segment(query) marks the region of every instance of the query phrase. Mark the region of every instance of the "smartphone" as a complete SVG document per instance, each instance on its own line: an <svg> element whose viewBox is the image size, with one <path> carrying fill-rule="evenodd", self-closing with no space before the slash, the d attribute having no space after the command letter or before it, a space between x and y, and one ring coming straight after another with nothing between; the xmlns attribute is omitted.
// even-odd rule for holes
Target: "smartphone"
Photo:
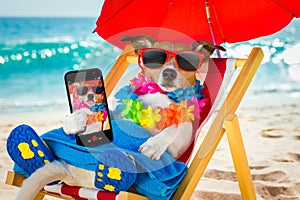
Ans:
<svg viewBox="0 0 300 200"><path fill-rule="evenodd" d="M107 98L105 92L103 77L101 70L97 68L93 68L91 69L71 71L66 73L64 77L67 93L70 110L71 114L72 113L77 110L81 109L85 109L87 117L87 125L85 131L81 133L76 134L76 141L78 145L89 147L93 147L110 142L112 141L113 137L111 126L109 111L107 103Z"/></svg>

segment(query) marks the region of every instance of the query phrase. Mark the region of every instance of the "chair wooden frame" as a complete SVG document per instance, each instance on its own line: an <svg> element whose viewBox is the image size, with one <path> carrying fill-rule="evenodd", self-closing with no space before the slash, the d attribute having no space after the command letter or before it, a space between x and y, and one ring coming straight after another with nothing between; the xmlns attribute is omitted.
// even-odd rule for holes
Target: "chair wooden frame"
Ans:
<svg viewBox="0 0 300 200"><path fill-rule="evenodd" d="M173 199L190 199L198 183L218 145L225 132L227 136L241 193L242 199L256 199L256 196L244 146L240 129L237 117L235 113L263 58L263 51L259 48L253 48L247 59L236 59L235 68L242 67L225 100L220 108L195 156L194 157L190 165L187 173L176 192ZM121 54L105 79L107 97L111 94L115 86L122 76L128 67L130 63L138 61L131 46L127 46ZM25 179L22 175L9 171L6 180L6 184L12 185L20 187ZM133 193L125 191L121 191L117 197L121 200L125 200L129 199L136 200L146 200L146 197ZM57 195L42 191L36 196L35 200L43 199L45 194L68 200L72 198Z"/></svg>

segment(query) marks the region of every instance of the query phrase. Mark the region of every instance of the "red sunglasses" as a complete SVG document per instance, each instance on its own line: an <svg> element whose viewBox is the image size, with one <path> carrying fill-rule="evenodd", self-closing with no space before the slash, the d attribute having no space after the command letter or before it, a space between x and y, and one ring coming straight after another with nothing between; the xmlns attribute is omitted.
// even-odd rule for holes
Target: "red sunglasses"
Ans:
<svg viewBox="0 0 300 200"><path fill-rule="evenodd" d="M165 64L166 64L170 57L172 56L177 64L182 70L187 71L195 71L200 68L203 62L204 56L205 55L201 52L191 51L186 50L180 51L170 51L158 48L141 48L138 52L138 62L139 66L151 69L155 69L160 68Z"/></svg>
<svg viewBox="0 0 300 200"><path fill-rule="evenodd" d="M81 95L85 95L89 92L88 91L92 89L92 90L95 94L99 94L103 93L104 89L102 86L88 86L84 85L86 86L80 86L76 89L78 94L78 95L83 96Z"/></svg>

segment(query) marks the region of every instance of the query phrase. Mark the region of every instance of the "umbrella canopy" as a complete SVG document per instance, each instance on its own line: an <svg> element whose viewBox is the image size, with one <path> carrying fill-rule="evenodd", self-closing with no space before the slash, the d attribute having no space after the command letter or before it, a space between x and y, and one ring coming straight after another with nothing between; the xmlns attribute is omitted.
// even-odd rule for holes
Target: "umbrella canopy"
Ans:
<svg viewBox="0 0 300 200"><path fill-rule="evenodd" d="M218 44L225 42L230 43L244 41L277 32L287 25L293 18L300 16L300 6L298 0L244 0L242 1L234 0L146 0L106 0L103 5L101 13L96 23L97 26L95 30L101 37L116 46L124 48L125 44L121 43L120 39L127 35L148 35L160 40L172 40L177 43L181 35L170 37L169 33L162 33L162 29L147 29L147 27L152 27L168 29L188 36L194 40L206 40Z"/></svg>

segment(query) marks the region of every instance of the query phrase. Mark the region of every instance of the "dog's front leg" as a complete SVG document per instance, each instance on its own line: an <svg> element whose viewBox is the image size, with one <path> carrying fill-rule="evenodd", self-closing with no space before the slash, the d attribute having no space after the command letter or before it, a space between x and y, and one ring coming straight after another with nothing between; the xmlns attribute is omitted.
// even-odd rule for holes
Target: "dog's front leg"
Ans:
<svg viewBox="0 0 300 200"><path fill-rule="evenodd" d="M161 155L166 151L169 146L168 152L175 158L179 156L177 155L184 150L189 143L190 141L190 136L192 132L192 127L190 123L184 123L177 126L173 125L173 126L168 127L163 130L158 134L154 136L149 138L145 143L141 145L139 151L144 155L154 160L156 160L160 159Z"/></svg>
<svg viewBox="0 0 300 200"><path fill-rule="evenodd" d="M170 154L175 158L177 158L183 154L189 146L191 144L193 132L192 124L187 122L179 125L177 133L175 138L172 143L168 146L167 150L169 154Z"/></svg>
<svg viewBox="0 0 300 200"><path fill-rule="evenodd" d="M158 134L149 138L147 141L140 146L139 151L144 155L154 160L159 160L161 156L172 142L176 136L175 131L175 127L171 126L173 127L168 127L163 130Z"/></svg>

